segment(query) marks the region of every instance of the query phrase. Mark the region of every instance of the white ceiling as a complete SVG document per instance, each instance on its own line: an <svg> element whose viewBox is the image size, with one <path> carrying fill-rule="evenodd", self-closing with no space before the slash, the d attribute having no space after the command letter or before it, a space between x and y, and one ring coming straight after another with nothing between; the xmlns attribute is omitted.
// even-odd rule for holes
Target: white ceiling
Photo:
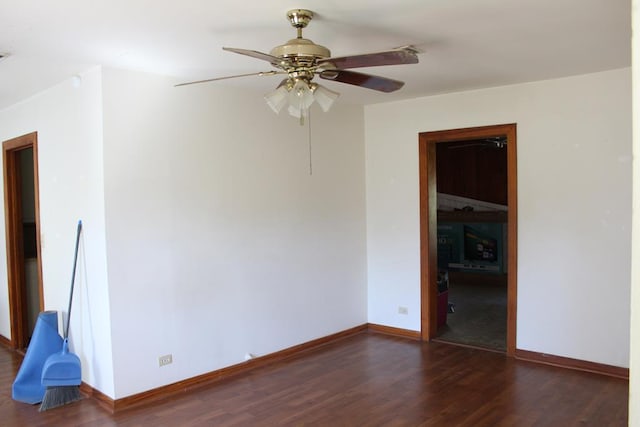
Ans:
<svg viewBox="0 0 640 427"><path fill-rule="evenodd" d="M329 48L334 56L373 52L411 44L421 49L420 64L370 68L356 70L406 81L405 87L398 92L386 94L333 82L322 83L342 94L341 102L365 104L594 72L631 66L630 0L250 0L238 1L186 0L0 0L0 52L9 54L0 64L0 110L96 65L138 70L175 77L177 82L269 70L271 65L257 59L222 51L223 46L258 50L267 53L275 46L295 37L295 31L284 16L288 9L305 8L314 11L316 16L304 32L305 37ZM242 87L262 94L275 88L281 78L276 77L250 77L220 81L206 84Z"/></svg>

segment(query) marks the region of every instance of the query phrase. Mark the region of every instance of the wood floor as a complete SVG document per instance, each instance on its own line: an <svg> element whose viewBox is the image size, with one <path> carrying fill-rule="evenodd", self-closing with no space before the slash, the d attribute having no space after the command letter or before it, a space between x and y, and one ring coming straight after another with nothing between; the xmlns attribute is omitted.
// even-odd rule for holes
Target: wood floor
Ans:
<svg viewBox="0 0 640 427"><path fill-rule="evenodd" d="M503 354L435 342L423 343L402 338L364 332L294 357L171 399L111 415L90 398L39 414L38 407L11 400L11 386L21 360L19 356L0 345L0 426L275 426L290 425L335 426L585 426L627 426L628 381L604 376L508 359Z"/></svg>

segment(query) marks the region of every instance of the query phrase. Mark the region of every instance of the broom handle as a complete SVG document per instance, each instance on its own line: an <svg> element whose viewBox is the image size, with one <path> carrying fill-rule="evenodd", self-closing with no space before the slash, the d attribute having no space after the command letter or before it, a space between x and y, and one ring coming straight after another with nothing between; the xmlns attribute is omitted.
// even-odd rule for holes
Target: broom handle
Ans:
<svg viewBox="0 0 640 427"><path fill-rule="evenodd" d="M71 285L69 301L67 322L64 334L65 341L68 337L72 304L74 287L75 278L79 244L80 236L82 228L82 222L80 219L78 222L74 256L73 269L71 281Z"/></svg>

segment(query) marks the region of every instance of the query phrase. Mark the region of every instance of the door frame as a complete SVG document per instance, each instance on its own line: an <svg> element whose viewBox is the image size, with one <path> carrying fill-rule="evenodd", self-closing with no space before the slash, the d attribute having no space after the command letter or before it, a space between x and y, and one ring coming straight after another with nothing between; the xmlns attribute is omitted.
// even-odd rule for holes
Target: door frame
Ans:
<svg viewBox="0 0 640 427"><path fill-rule="evenodd" d="M427 341L436 338L437 330L437 203L436 168L436 143L471 140L493 137L507 137L507 202L508 206L507 223L507 337L506 354L514 357L516 348L517 274L517 190L516 123L506 124L419 133L419 170L420 192L420 253L421 275L420 279L421 303L421 339Z"/></svg>
<svg viewBox="0 0 640 427"><path fill-rule="evenodd" d="M39 299L39 310L44 311L44 299L42 275L41 247L40 230L38 160L37 131L3 142L3 165L6 243L7 259L7 271L11 335L10 344L12 348L19 349L23 347L29 332L25 330L26 320L26 298L23 244L22 217L22 208L18 159L18 152L24 149L33 148L33 161L36 239L38 289Z"/></svg>

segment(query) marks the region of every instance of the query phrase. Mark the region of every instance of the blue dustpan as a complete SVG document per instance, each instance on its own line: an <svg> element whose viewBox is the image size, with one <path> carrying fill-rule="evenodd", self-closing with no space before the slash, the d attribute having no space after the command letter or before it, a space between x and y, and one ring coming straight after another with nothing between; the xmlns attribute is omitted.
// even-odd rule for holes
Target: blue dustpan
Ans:
<svg viewBox="0 0 640 427"><path fill-rule="evenodd" d="M46 390L46 386L41 383L43 368L46 361L51 355L60 351L62 347L62 339L57 331L57 326L58 320L56 311L46 311L39 314L29 346L12 387L12 399L26 403L33 404L41 402Z"/></svg>
<svg viewBox="0 0 640 427"><path fill-rule="evenodd" d="M46 361L43 367L41 381L42 385L47 387L52 386L56 387L61 386L73 386L80 385L81 381L81 366L78 356L68 351L68 339L64 339L62 345L62 350L49 356Z"/></svg>

